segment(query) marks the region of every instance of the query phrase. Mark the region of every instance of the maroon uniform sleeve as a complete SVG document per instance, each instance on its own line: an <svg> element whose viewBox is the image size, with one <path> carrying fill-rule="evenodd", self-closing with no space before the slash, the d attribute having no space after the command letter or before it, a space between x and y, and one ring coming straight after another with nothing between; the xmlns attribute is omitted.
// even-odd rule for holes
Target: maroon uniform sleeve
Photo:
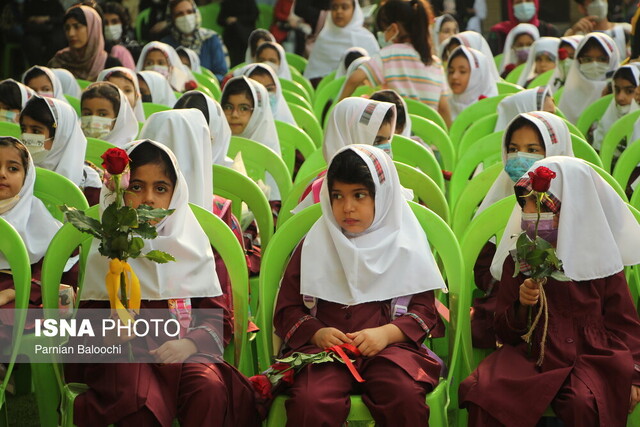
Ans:
<svg viewBox="0 0 640 427"><path fill-rule="evenodd" d="M517 318L516 312L520 306L519 299L519 288L525 279L523 275L519 274L516 278L512 277L514 272L514 263L512 258L508 256L504 263L502 277L498 288L495 321L495 327L496 333L502 342L515 345L522 341L521 337L526 331L527 326L526 319Z"/></svg>
<svg viewBox="0 0 640 427"><path fill-rule="evenodd" d="M485 294L490 295L495 285L496 281L491 274L490 269L496 249L496 245L491 242L487 242L481 251L474 266L474 273L475 283L478 288L485 292Z"/></svg>
<svg viewBox="0 0 640 427"><path fill-rule="evenodd" d="M434 335L433 331L441 329L437 327L440 322L438 313L435 306L435 302L434 291L428 291L412 296L407 313L395 319L391 323L398 327L407 337L419 347L428 335Z"/></svg>
<svg viewBox="0 0 640 427"><path fill-rule="evenodd" d="M192 299L192 308L200 309L195 312L197 316L196 321L191 327L185 338L192 340L198 349L198 352L209 354L222 354L225 346L229 343L232 335L232 320L223 295L218 297L196 298Z"/></svg>

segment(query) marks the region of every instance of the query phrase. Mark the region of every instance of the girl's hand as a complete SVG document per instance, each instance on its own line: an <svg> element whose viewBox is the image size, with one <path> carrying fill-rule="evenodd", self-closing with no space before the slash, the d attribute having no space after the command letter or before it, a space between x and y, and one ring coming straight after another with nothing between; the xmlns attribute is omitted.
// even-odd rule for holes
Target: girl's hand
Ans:
<svg viewBox="0 0 640 427"><path fill-rule="evenodd" d="M363 356L371 357L377 354L389 345L398 342L406 341L406 337L402 331L396 326L392 324L388 324L383 326L375 328L371 328L347 334L347 337L353 340L352 344L359 349Z"/></svg>
<svg viewBox="0 0 640 427"><path fill-rule="evenodd" d="M539 296L539 286L534 280L529 278L524 281L520 286L519 297L520 304L523 306L532 306L537 304Z"/></svg>
<svg viewBox="0 0 640 427"><path fill-rule="evenodd" d="M345 343L350 343L351 341L344 333L339 330L335 328L330 327L326 327L318 330L312 337L310 341L313 345L319 348L324 350L324 349Z"/></svg>
<svg viewBox="0 0 640 427"><path fill-rule="evenodd" d="M182 363L189 357L197 352L197 348L194 342L189 339L181 339L164 342L158 349L148 352L153 356L154 356L157 363Z"/></svg>
<svg viewBox="0 0 640 427"><path fill-rule="evenodd" d="M123 344L137 337L135 334L128 335L126 329L122 329L118 335L119 331L117 325L115 329L110 329L104 334L103 341L104 345L109 346L114 345ZM116 323L118 325L122 322L119 317L117 313L111 313L111 319L113 319ZM136 314L133 310L129 309L128 311L131 317L135 319ZM132 325L131 331L133 331L133 327Z"/></svg>
<svg viewBox="0 0 640 427"><path fill-rule="evenodd" d="M0 306L6 305L10 302L15 300L15 290L13 289L7 289L0 291Z"/></svg>
<svg viewBox="0 0 640 427"><path fill-rule="evenodd" d="M631 413L634 409L636 405L640 402L640 387L633 385L632 385L631 389L629 413Z"/></svg>

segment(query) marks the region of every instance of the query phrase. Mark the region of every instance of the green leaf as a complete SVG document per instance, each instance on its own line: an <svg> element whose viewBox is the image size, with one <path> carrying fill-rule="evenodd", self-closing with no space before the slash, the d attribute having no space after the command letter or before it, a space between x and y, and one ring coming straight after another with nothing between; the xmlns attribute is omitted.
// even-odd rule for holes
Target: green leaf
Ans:
<svg viewBox="0 0 640 427"><path fill-rule="evenodd" d="M128 252L129 248L129 244L127 236L127 234L121 234L111 240L110 247L111 245L112 250L117 251L123 253Z"/></svg>
<svg viewBox="0 0 640 427"><path fill-rule="evenodd" d="M147 205L140 205L137 209L137 214L140 222L147 222L155 220L159 220L163 218L172 214L176 210L170 209L172 210L164 209L158 209L160 208L155 209Z"/></svg>
<svg viewBox="0 0 640 427"><path fill-rule="evenodd" d="M135 258L140 256L141 251L144 246L144 241L139 237L133 237L129 245L129 253L130 257Z"/></svg>
<svg viewBox="0 0 640 427"><path fill-rule="evenodd" d="M132 228L138 228L138 216L136 210L132 209L132 207L124 206L117 210L116 216L119 226L122 231L127 231L122 229L125 227Z"/></svg>
<svg viewBox="0 0 640 427"><path fill-rule="evenodd" d="M537 248L542 249L547 249L552 248L552 245L550 243L538 236L537 235L535 242Z"/></svg>
<svg viewBox="0 0 640 427"><path fill-rule="evenodd" d="M113 202L103 211L101 220L105 231L111 232L116 231L119 227L117 213L117 208Z"/></svg>
<svg viewBox="0 0 640 427"><path fill-rule="evenodd" d="M153 239L157 237L157 232L156 227L146 222L142 222L137 228L133 229L134 233L145 239Z"/></svg>
<svg viewBox="0 0 640 427"><path fill-rule="evenodd" d="M95 219L85 215L83 211L80 211L75 208L71 208L63 204L60 208L63 213L64 213L66 220L80 231L90 234L95 237L101 239L103 235L102 226L100 222Z"/></svg>
<svg viewBox="0 0 640 427"><path fill-rule="evenodd" d="M176 261L174 257L171 255L165 252L157 250L153 250L144 255L144 257L154 262L162 264L162 263L166 263L172 261Z"/></svg>
<svg viewBox="0 0 640 427"><path fill-rule="evenodd" d="M557 270L552 273L551 272L551 277L556 280L559 281L570 281L571 279L566 276L562 271L558 270Z"/></svg>

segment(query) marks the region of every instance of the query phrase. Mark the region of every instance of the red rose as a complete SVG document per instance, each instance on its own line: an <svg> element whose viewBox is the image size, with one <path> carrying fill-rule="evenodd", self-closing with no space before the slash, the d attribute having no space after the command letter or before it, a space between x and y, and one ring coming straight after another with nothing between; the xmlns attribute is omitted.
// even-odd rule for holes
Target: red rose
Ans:
<svg viewBox="0 0 640 427"><path fill-rule="evenodd" d="M283 371L289 368L290 366L289 364L285 363L278 362L274 364L270 367L275 371Z"/></svg>
<svg viewBox="0 0 640 427"><path fill-rule="evenodd" d="M119 148L109 148L101 157L103 160L102 166L109 174L113 175L117 175L122 174L128 165L130 160L127 153L123 149Z"/></svg>
<svg viewBox="0 0 640 427"><path fill-rule="evenodd" d="M565 48L560 48L558 51L558 56L559 60L564 60L568 58L569 57L569 53L567 49Z"/></svg>
<svg viewBox="0 0 640 427"><path fill-rule="evenodd" d="M287 370L289 371L284 372L282 380L283 382L291 385L294 381L294 370L292 369Z"/></svg>
<svg viewBox="0 0 640 427"><path fill-rule="evenodd" d="M198 86L196 82L192 80L191 80L185 83L185 91L195 90Z"/></svg>
<svg viewBox="0 0 640 427"><path fill-rule="evenodd" d="M480 95L478 98L478 100L486 99L488 97L485 95Z"/></svg>
<svg viewBox="0 0 640 427"><path fill-rule="evenodd" d="M264 399L268 399L272 398L271 391L272 385L269 379L264 375L256 375L249 378L250 382L251 382L255 392L257 393L259 398Z"/></svg>
<svg viewBox="0 0 640 427"><path fill-rule="evenodd" d="M541 165L532 172L527 172L530 178L533 191L540 192L545 192L549 190L551 184L551 180L556 177L556 173L553 171Z"/></svg>
<svg viewBox="0 0 640 427"><path fill-rule="evenodd" d="M504 71L503 70L503 75L505 75L509 73L515 69L516 68L516 64L512 64L514 63L506 65Z"/></svg>

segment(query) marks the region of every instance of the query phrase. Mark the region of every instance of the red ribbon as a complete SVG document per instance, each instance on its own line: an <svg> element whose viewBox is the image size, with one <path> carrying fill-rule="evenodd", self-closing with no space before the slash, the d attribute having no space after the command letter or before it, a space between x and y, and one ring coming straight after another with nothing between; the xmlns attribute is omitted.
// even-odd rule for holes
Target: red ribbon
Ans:
<svg viewBox="0 0 640 427"><path fill-rule="evenodd" d="M356 381L361 383L365 381L360 375L350 359L345 352L346 349L350 353L355 357L361 356L360 352L356 347L351 344L343 343L344 344L334 346L327 349L327 351L334 352L342 359Z"/></svg>

